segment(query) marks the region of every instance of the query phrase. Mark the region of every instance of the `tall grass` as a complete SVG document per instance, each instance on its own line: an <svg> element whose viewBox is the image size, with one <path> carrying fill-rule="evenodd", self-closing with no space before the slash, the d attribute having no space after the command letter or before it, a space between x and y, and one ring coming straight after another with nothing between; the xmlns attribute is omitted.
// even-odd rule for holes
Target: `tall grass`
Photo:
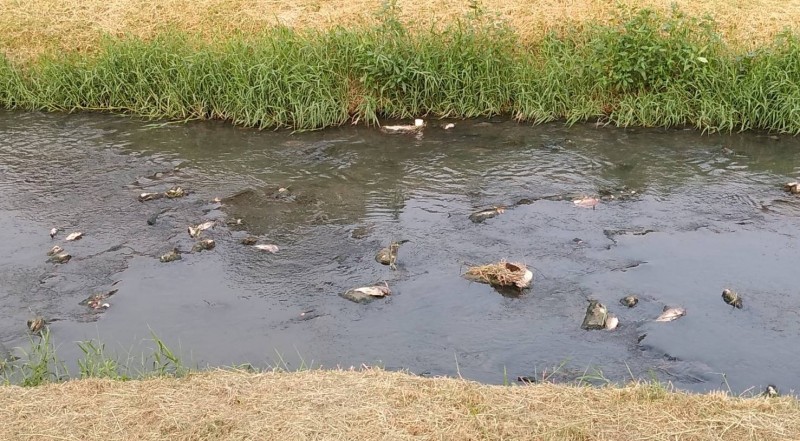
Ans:
<svg viewBox="0 0 800 441"><path fill-rule="evenodd" d="M283 27L270 28L259 35L232 35L223 41L205 43L191 35L165 34L146 42L138 39L107 39L98 55L53 54L21 66L0 57L0 107L57 111L107 111L178 120L221 119L243 126L308 130L354 122L373 124L383 118L440 117L471 117L507 114L521 121L536 123L558 120L574 123L593 119L622 126L690 126L709 131L762 129L795 134L800 133L800 39L788 33L755 51L741 53L721 40L711 20L688 17L677 10L665 15L649 11L620 11L617 19L603 25L588 26L561 36L549 35L534 44L523 44L514 29L483 13L476 2L468 15L442 30L412 33L401 24L391 3L386 4L379 26L335 29L323 32L302 32Z"/></svg>

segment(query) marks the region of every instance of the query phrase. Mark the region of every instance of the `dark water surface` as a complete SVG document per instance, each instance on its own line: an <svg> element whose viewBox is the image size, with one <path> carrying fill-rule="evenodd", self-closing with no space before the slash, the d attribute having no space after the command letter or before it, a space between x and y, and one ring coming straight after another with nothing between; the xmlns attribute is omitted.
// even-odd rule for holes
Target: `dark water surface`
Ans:
<svg viewBox="0 0 800 441"><path fill-rule="evenodd" d="M141 354L152 349L151 331L182 353L186 364L204 366L237 364L342 367L377 364L435 375L456 375L491 383L503 382L503 376L540 375L562 365L555 378L604 377L612 381L656 377L696 391L731 387L736 393L774 383L782 390L800 389L800 199L782 192L781 183L800 177L800 141L757 134L706 136L690 131L549 125L533 127L506 121L456 121L456 129L445 131L432 124L421 137L385 134L363 127L300 134L247 130L215 122L156 126L116 116L5 113L0 113L0 342L9 348L30 346L24 321L37 313L51 320L50 331L61 357L71 364L82 354L74 342L97 338L130 364L142 364ZM461 278L466 265L502 260L523 261L535 269L534 289L520 298L503 297L490 287ZM569 202L541 200L512 208L480 225L466 218L477 209L555 194L590 194L623 186L638 192L633 199L602 202L592 211ZM185 228L212 218L222 223L206 234L218 242L214 251L183 255L183 260L163 265L157 257L174 246L187 251L193 244ZM583 331L580 327L589 297L600 300L621 318L616 331ZM338 297L346 289L387 281L394 295L364 306ZM374 253L393 239L410 240L400 250L397 272L374 262ZM142 191L163 191L177 183L194 192L184 199L139 203L135 197ZM97 315L78 303L90 294L112 288L120 289L109 301L111 308ZM238 243L248 233L282 248L273 256ZM686 307L688 315L671 323L654 322L664 305ZM46 251L58 243L75 257L65 265L48 264ZM744 310L724 305L720 293L726 286L744 294ZM628 293L641 297L637 308L625 309L617 300ZM270 196L277 187L289 187L293 200L276 200ZM604 230L655 230L645 235L609 235ZM62 239L74 229L85 232L85 239L67 243ZM154 226L146 225L147 216L166 208ZM65 229L52 241L47 233L54 225ZM224 226L239 217L243 225Z"/></svg>

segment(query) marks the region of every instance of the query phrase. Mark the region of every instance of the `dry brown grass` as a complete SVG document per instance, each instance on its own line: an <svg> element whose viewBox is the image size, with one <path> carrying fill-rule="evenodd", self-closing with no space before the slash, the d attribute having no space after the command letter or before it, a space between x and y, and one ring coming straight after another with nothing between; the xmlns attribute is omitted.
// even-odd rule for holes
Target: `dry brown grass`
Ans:
<svg viewBox="0 0 800 441"><path fill-rule="evenodd" d="M198 33L210 39L237 31L248 33L279 23L299 28L325 29L337 24L348 25L370 21L381 6L381 0L169 0L154 1L134 0L0 0L0 49L14 59L26 60L47 50L90 51L96 48L102 34L117 36L129 34L147 38L165 29L175 29ZM722 34L732 42L749 46L770 39L787 26L796 26L800 21L800 2L792 0L675 0L676 4L684 11L693 15L712 14L719 23ZM485 10L509 22L525 40L535 39L548 30L562 30L568 26L592 20L607 21L617 10L617 2L608 0L494 0L482 2ZM468 0L398 0L402 20L419 28L444 23L463 16L468 10ZM619 0L622 5L668 10L672 0Z"/></svg>
<svg viewBox="0 0 800 441"><path fill-rule="evenodd" d="M498 263L469 267L465 275L468 279L496 286L505 287L514 287L525 288L529 284L524 279L527 269L525 265L521 263L511 263L503 261Z"/></svg>
<svg viewBox="0 0 800 441"><path fill-rule="evenodd" d="M800 404L794 398L733 398L720 394L696 395L667 392L658 386L638 385L619 388L575 387L549 384L517 387L490 386L454 379L431 379L377 370L361 371L315 371L255 374L221 371L193 374L183 379L155 379L139 381L83 380L32 388L0 387L0 433L4 440L99 440L120 439L153 440L284 440L307 439L389 440L413 439L462 440L667 440L779 440L800 439Z"/></svg>

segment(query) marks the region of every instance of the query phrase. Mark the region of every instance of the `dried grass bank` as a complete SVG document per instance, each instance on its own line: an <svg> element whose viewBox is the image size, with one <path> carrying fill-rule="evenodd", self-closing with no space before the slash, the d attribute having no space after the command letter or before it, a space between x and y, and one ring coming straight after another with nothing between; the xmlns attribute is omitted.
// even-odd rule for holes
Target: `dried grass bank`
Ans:
<svg viewBox="0 0 800 441"><path fill-rule="evenodd" d="M0 386L0 432L7 440L98 440L121 439L156 440L264 440L268 439L439 440L780 440L800 439L800 404L793 398L737 398L719 394L696 395L666 391L662 386L649 384L598 388L547 384L527 386L489 386L457 379L427 378L372 369L364 371L307 371L291 373L253 373L218 371L191 374L187 377L126 381L86 379L29 388Z"/></svg>

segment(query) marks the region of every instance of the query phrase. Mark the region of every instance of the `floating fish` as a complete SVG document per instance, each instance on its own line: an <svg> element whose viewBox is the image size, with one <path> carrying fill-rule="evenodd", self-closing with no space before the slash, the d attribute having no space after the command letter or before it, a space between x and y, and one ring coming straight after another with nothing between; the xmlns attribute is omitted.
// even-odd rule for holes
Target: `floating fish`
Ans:
<svg viewBox="0 0 800 441"><path fill-rule="evenodd" d="M142 193L138 196L138 200L141 202L149 201L163 198L165 194L159 193L150 193L144 192L146 193Z"/></svg>
<svg viewBox="0 0 800 441"><path fill-rule="evenodd" d="M584 198L580 198L573 201L576 206L583 208L590 208L594 209L598 204L600 202L598 198L586 197Z"/></svg>
<svg viewBox="0 0 800 441"><path fill-rule="evenodd" d="M619 323L619 322L618 318L614 315L610 313L609 313L606 318L605 325L604 325L606 330L612 330L616 329Z"/></svg>
<svg viewBox="0 0 800 441"><path fill-rule="evenodd" d="M194 238L198 237L201 232L210 229L214 227L215 223L214 221L207 221L195 226L188 226L188 232L190 237Z"/></svg>
<svg viewBox="0 0 800 441"><path fill-rule="evenodd" d="M397 254L400 246L404 243L408 242L408 240L404 240L400 241L394 241L390 243L389 247L384 248L380 250L376 253L375 260L380 263L384 265L389 265L392 269L396 269Z"/></svg>
<svg viewBox="0 0 800 441"><path fill-rule="evenodd" d="M271 244L257 244L259 245L254 245L254 248L259 249L259 250L271 253L276 253L279 251L279 247L277 245Z"/></svg>
<svg viewBox="0 0 800 441"><path fill-rule="evenodd" d="M381 298L390 295L391 291L387 285L382 286L378 285L376 286L361 287L359 288L351 289L340 295L343 296L342 297L357 303L367 303L377 298Z"/></svg>
<svg viewBox="0 0 800 441"><path fill-rule="evenodd" d="M581 326L582 329L587 330L596 330L605 328L608 315L607 307L595 300L589 300L589 304L587 308L584 320Z"/></svg>
<svg viewBox="0 0 800 441"><path fill-rule="evenodd" d="M86 299L78 304L96 310L100 310L109 308L110 304L103 301L110 297L119 291L116 289L105 292L91 295Z"/></svg>
<svg viewBox="0 0 800 441"><path fill-rule="evenodd" d="M176 261L182 259L179 251L175 248L174 249L166 253L159 258L160 262L165 263Z"/></svg>
<svg viewBox="0 0 800 441"><path fill-rule="evenodd" d="M517 281L515 283L516 286L521 289L529 288L533 279L533 275L532 271L531 271L526 268L519 268L525 270L521 278Z"/></svg>
<svg viewBox="0 0 800 441"><path fill-rule="evenodd" d="M60 264L64 264L68 262L71 258L72 256L66 252L62 252L57 254L52 255L49 259L52 262Z"/></svg>
<svg viewBox="0 0 800 441"><path fill-rule="evenodd" d="M44 318L40 316L35 317L35 318L27 320L27 326L30 332L36 334L34 333L39 333L43 329L46 324L46 322Z"/></svg>
<svg viewBox="0 0 800 441"><path fill-rule="evenodd" d="M675 307L671 308L667 306L665 306L662 313L654 321L663 322L667 322L675 320L685 315L686 315L686 309L679 307Z"/></svg>
<svg viewBox="0 0 800 441"><path fill-rule="evenodd" d="M258 237L252 236L248 236L240 240L241 244L249 246L254 245L259 241Z"/></svg>
<svg viewBox="0 0 800 441"><path fill-rule="evenodd" d="M50 256L56 255L61 253L65 250L63 248L57 245L54 245L47 253L47 255Z"/></svg>
<svg viewBox="0 0 800 441"><path fill-rule="evenodd" d="M775 385L769 384L766 388L762 395L763 396L767 398L772 398L779 397L780 395L779 391Z"/></svg>
<svg viewBox="0 0 800 441"><path fill-rule="evenodd" d="M449 130L455 128L455 124L453 123L448 123L444 125L441 127L445 130Z"/></svg>
<svg viewBox="0 0 800 441"><path fill-rule="evenodd" d="M51 239L55 237L59 230L58 228L52 228L49 233Z"/></svg>
<svg viewBox="0 0 800 441"><path fill-rule="evenodd" d="M481 223L486 220L497 216L505 212L505 207L492 207L494 208L479 211L471 214L468 219L474 223Z"/></svg>
<svg viewBox="0 0 800 441"><path fill-rule="evenodd" d="M798 182L791 182L784 185L784 190L790 193L795 194L800 194L800 183Z"/></svg>
<svg viewBox="0 0 800 441"><path fill-rule="evenodd" d="M203 239L194 245L192 249L193 252L197 252L205 250L210 250L214 248L216 244L214 240L210 239Z"/></svg>
<svg viewBox="0 0 800 441"><path fill-rule="evenodd" d="M164 193L164 196L171 199L178 198L185 196L187 193L182 187L178 186L174 186L168 190Z"/></svg>
<svg viewBox="0 0 800 441"><path fill-rule="evenodd" d="M729 289L724 289L722 293L722 298L727 304L739 309L743 308L743 300L741 296L735 292Z"/></svg>
<svg viewBox="0 0 800 441"><path fill-rule="evenodd" d="M422 119L415 119L414 125L399 125L383 126L379 129L386 133L413 133L421 131L426 125L425 121Z"/></svg>
<svg viewBox="0 0 800 441"><path fill-rule="evenodd" d="M636 296L630 295L620 299L620 303L625 306L631 308L635 307L638 303L638 299Z"/></svg>
<svg viewBox="0 0 800 441"><path fill-rule="evenodd" d="M73 241L81 239L83 237L83 233L81 232L74 232L70 234L64 239L67 241Z"/></svg>

